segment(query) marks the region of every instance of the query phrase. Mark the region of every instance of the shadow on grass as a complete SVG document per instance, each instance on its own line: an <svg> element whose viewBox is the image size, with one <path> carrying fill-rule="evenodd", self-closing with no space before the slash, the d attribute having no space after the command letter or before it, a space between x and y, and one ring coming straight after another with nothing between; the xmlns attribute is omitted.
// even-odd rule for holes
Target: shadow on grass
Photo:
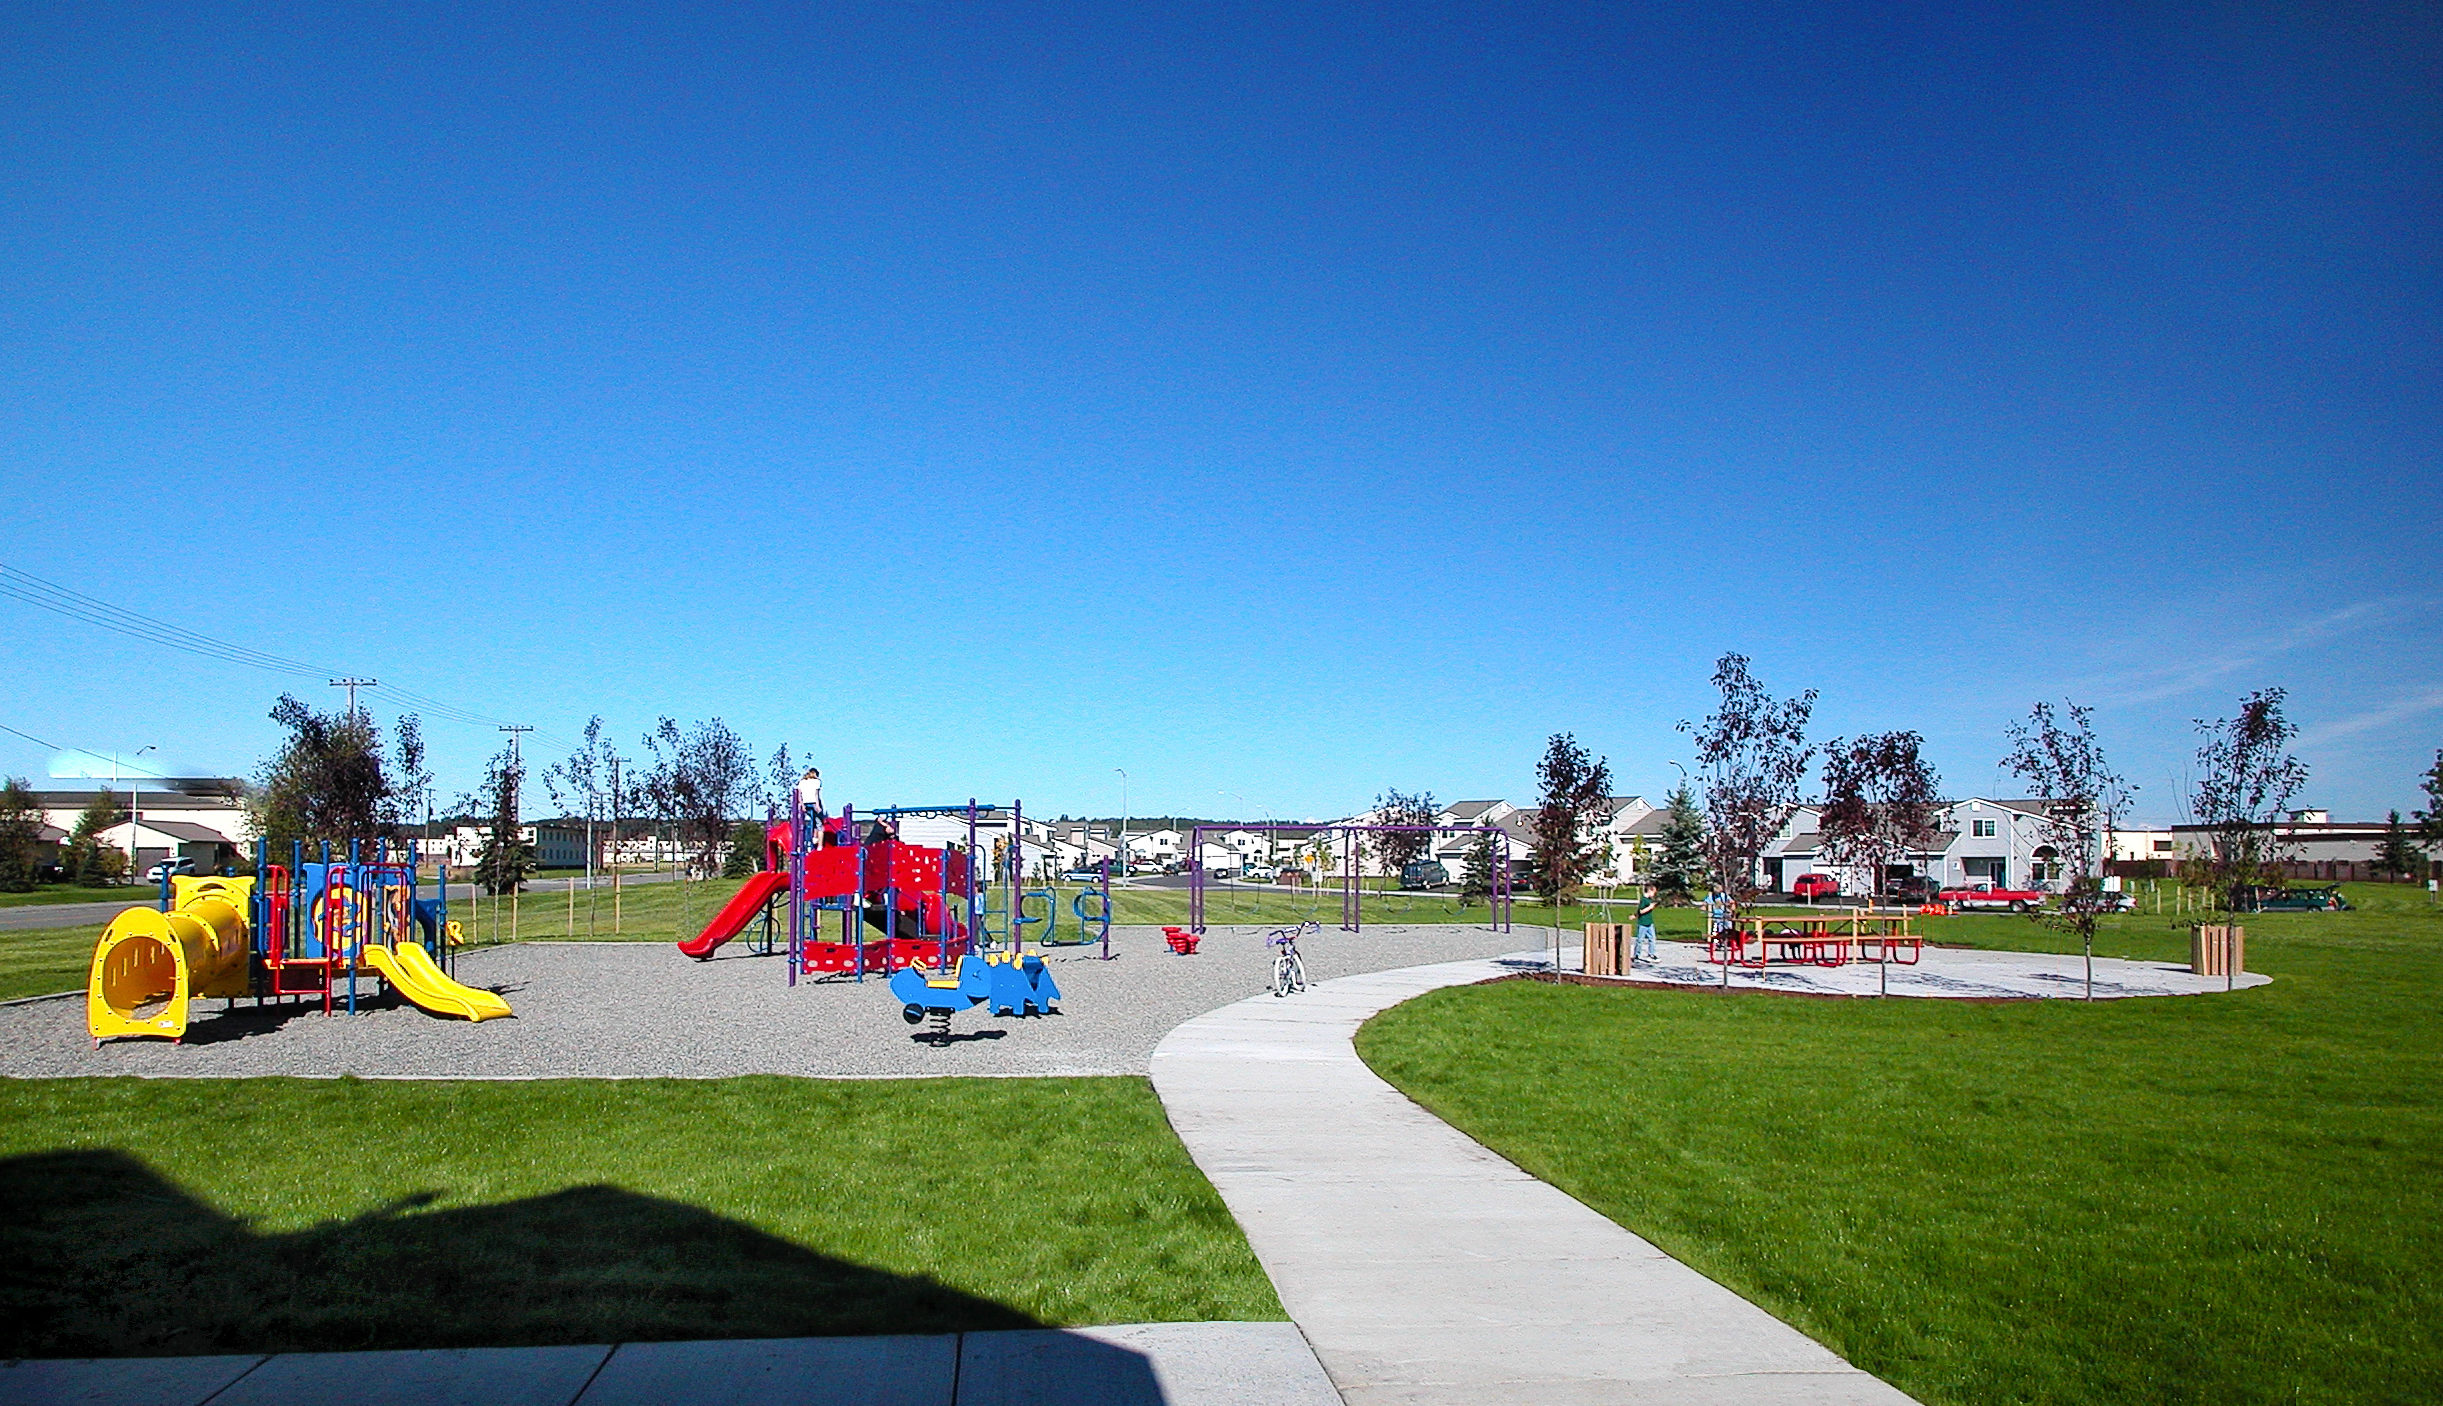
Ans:
<svg viewBox="0 0 2443 1406"><path fill-rule="evenodd" d="M503 1346L1011 1329L1042 1326L1022 1312L936 1284L827 1257L699 1208L600 1185L520 1201L427 1212L440 1193L415 1190L357 1219L267 1236L189 1195L136 1158L116 1151L57 1151L0 1160L0 1325L0 1358ZM273 1173L311 1179L321 1169L295 1164Z"/></svg>

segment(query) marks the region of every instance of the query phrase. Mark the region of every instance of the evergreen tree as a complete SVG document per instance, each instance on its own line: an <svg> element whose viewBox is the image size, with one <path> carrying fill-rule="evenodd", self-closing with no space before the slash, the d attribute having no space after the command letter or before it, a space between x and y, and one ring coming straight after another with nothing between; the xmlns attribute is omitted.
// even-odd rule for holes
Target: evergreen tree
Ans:
<svg viewBox="0 0 2443 1406"><path fill-rule="evenodd" d="M1458 900L1462 910L1478 899L1489 899L1494 889L1494 874L1495 856L1493 836L1488 832L1480 836L1468 851L1464 860Z"/></svg>
<svg viewBox="0 0 2443 1406"><path fill-rule="evenodd" d="M765 857L766 830L764 824L754 821L739 821L732 831L730 846L722 870L724 878L744 878L761 870Z"/></svg>
<svg viewBox="0 0 2443 1406"><path fill-rule="evenodd" d="M475 868L476 881L489 893L497 895L517 890L537 866L534 848L524 840L520 819L520 791L523 770L511 748L504 748L489 764L485 785L486 798L490 803L491 816Z"/></svg>
<svg viewBox="0 0 2443 1406"><path fill-rule="evenodd" d="M0 891L25 892L35 888L38 847L44 822L42 813L23 779L11 777L0 788Z"/></svg>
<svg viewBox="0 0 2443 1406"><path fill-rule="evenodd" d="M104 838L108 831L128 819L128 813L121 808L114 793L104 790L81 812L70 837L63 865L72 882L82 885L101 886L122 882L131 872L127 855Z"/></svg>
<svg viewBox="0 0 2443 1406"><path fill-rule="evenodd" d="M2400 877L2415 875L2423 869L2424 861L2398 811L2389 812L2386 833L2374 861L2374 866L2378 872Z"/></svg>
<svg viewBox="0 0 2443 1406"><path fill-rule="evenodd" d="M2434 763L2420 778L2428 803L2426 808L2416 812L2418 838L2429 852L2443 852L2443 750L2438 750Z"/></svg>
<svg viewBox="0 0 2443 1406"><path fill-rule="evenodd" d="M1661 848L1650 872L1662 901L1677 904L1691 902L1707 885L1704 858L1705 820L1691 789L1684 781L1669 797L1661 837Z"/></svg>

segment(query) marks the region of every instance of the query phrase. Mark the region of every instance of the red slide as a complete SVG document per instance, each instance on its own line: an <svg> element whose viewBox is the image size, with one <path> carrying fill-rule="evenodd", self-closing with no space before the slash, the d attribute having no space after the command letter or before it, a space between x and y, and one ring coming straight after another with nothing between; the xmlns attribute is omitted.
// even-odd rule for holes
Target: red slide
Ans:
<svg viewBox="0 0 2443 1406"><path fill-rule="evenodd" d="M761 910L772 897L787 890L790 878L786 871L762 871L751 876L732 899L720 910L697 937L677 944L682 953L696 959L706 959L722 945L737 935Z"/></svg>

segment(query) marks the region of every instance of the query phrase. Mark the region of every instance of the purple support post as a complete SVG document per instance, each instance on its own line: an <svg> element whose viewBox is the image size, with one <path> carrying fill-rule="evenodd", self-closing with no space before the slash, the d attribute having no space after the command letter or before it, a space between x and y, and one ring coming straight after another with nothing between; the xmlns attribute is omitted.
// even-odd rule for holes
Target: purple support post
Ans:
<svg viewBox="0 0 2443 1406"><path fill-rule="evenodd" d="M1203 848L1202 839L1206 826L1194 825L1191 833L1189 926L1191 932L1202 934L1205 930L1205 875L1201 857Z"/></svg>
<svg viewBox="0 0 2443 1406"><path fill-rule="evenodd" d="M851 927L855 979L861 984L864 974L862 915L866 861L864 841L853 820L853 807L844 807L851 844L856 845L855 883L849 906L856 916L856 921Z"/></svg>
<svg viewBox="0 0 2443 1406"><path fill-rule="evenodd" d="M965 890L967 937L970 952L982 953L981 925L977 913L978 886L977 881L977 820L975 799L971 797L967 810L967 840L965 852L966 884Z"/></svg>
<svg viewBox="0 0 2443 1406"><path fill-rule="evenodd" d="M787 984L793 988L802 969L805 944L804 890L806 834L803 800L792 787L790 803L789 889L790 905L789 951Z"/></svg>
<svg viewBox="0 0 2443 1406"><path fill-rule="evenodd" d="M1022 929L1019 923L1019 905L1023 860L1022 803L1013 799L1011 806L1010 847L1006 857L1005 871L1008 897L1006 919L1011 939L1011 952L1013 956L1021 950Z"/></svg>
<svg viewBox="0 0 2443 1406"><path fill-rule="evenodd" d="M1341 888L1341 932L1359 932L1366 923L1366 905L1358 896L1358 837L1362 831L1352 825L1348 830L1341 830L1341 835L1349 844L1349 877Z"/></svg>

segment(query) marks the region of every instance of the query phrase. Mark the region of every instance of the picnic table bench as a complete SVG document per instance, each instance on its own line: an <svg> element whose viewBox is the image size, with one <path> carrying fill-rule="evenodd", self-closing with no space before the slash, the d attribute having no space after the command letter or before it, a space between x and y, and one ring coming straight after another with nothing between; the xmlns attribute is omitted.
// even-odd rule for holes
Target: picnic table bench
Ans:
<svg viewBox="0 0 2443 1406"><path fill-rule="evenodd" d="M1892 962L1914 966L1922 956L1923 938L1911 932L1909 913L1881 914L1853 908L1843 913L1740 918L1732 929L1709 937L1707 961L1761 970L1771 963L1839 967L1855 961Z"/></svg>

